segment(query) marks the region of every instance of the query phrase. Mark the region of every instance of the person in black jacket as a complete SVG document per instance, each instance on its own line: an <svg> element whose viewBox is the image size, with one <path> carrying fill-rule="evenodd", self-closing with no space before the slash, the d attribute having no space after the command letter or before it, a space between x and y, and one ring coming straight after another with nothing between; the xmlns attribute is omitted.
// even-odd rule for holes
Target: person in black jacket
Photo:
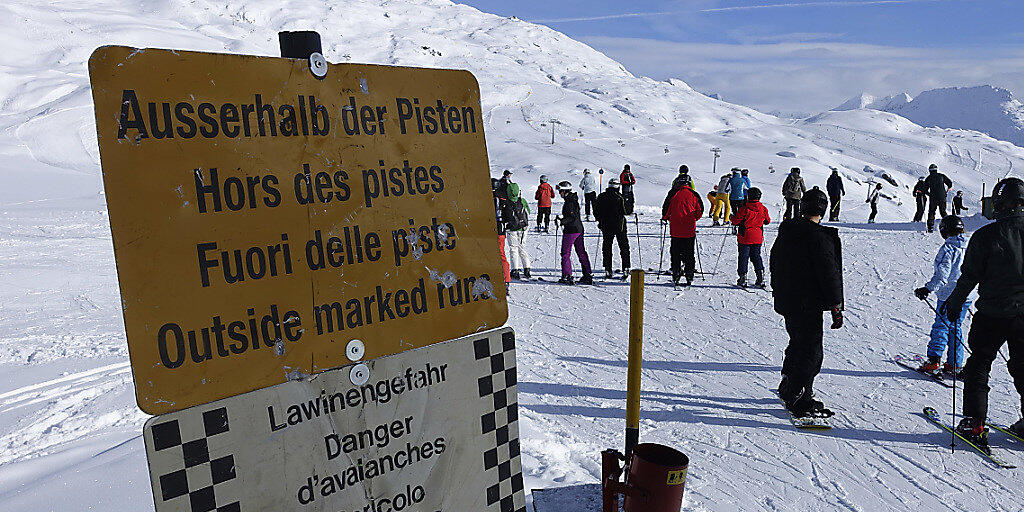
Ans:
<svg viewBox="0 0 1024 512"><path fill-rule="evenodd" d="M913 196L916 202L916 211L912 222L920 222L923 220L928 201L928 195L927 188L924 177L920 177L913 189Z"/></svg>
<svg viewBox="0 0 1024 512"><path fill-rule="evenodd" d="M953 215L957 216L961 216L962 212L969 209L963 205L963 191L961 190L957 192L952 201L952 209Z"/></svg>
<svg viewBox="0 0 1024 512"><path fill-rule="evenodd" d="M929 200L929 210L927 224L927 230L929 233L934 232L934 225L936 217L936 210L938 209L942 218L947 217L946 201L947 203L947 194L952 185L952 181L945 175L938 172L938 168L936 164L929 165L929 175L925 180L925 184Z"/></svg>
<svg viewBox="0 0 1024 512"><path fill-rule="evenodd" d="M826 186L830 202L829 217L829 222L835 222L839 221L842 195L845 196L845 189L842 178L839 174L837 169L833 169L827 181Z"/></svg>
<svg viewBox="0 0 1024 512"><path fill-rule="evenodd" d="M996 221L981 228L970 238L961 269L961 275L941 312L951 323L977 285L979 298L976 303L977 312L974 317L967 343L971 351L963 370L964 391L963 412L964 417L956 429L975 443L988 443L985 422L988 410L989 373L997 354L1004 343L1008 344L1010 356L1007 367L1019 395L1024 399L1024 181L1017 178L1006 178L998 183L993 191ZM1024 419L1009 427L1018 435L1024 436Z"/></svg>
<svg viewBox="0 0 1024 512"><path fill-rule="evenodd" d="M582 269L583 275L579 282L583 284L593 284L592 271L588 255L585 247L583 234L584 228L580 215L580 208L578 196L573 190L570 182L563 181L557 185L557 190L564 201L560 220L563 231L561 247L561 264L562 276L558 282L564 284L574 284L572 273L572 266L570 256L571 252L575 250Z"/></svg>
<svg viewBox="0 0 1024 512"><path fill-rule="evenodd" d="M790 340L785 352L781 381L778 391L788 410L796 417L827 417L833 415L813 394L813 383L823 364L823 334L822 311L830 311L832 318L831 329L840 329L844 323L842 313L844 306L841 245L837 229L819 225L828 207L828 199L821 189L812 189L805 194L801 202L800 216L784 221L780 226L770 257L771 284L773 291L775 311L784 317Z"/></svg>
<svg viewBox="0 0 1024 512"><path fill-rule="evenodd" d="M624 197L619 191L620 184L618 179L612 178L609 182L607 189L598 196L595 205L595 214L598 224L603 236L602 244L603 262L607 278L613 278L612 261L612 242L617 241L622 265L622 273L624 280L628 275L628 270L630 266L630 251L626 220L626 201Z"/></svg>
<svg viewBox="0 0 1024 512"><path fill-rule="evenodd" d="M491 178L492 186L492 193L495 211L498 239L498 249L504 277L504 281L507 289L511 281L510 265L505 251L506 239L506 228L504 218L505 204L507 197L503 195L503 190L508 190L502 188L501 180L495 178Z"/></svg>

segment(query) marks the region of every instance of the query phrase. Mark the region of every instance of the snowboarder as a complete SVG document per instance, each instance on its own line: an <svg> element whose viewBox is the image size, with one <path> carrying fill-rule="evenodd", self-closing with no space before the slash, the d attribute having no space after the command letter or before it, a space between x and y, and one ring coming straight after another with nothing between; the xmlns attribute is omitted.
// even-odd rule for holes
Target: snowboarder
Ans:
<svg viewBox="0 0 1024 512"><path fill-rule="evenodd" d="M830 202L829 219L830 222L839 222L841 206L841 200L845 193L845 189L842 178L839 174L837 169L833 169L831 174L828 179L826 185L826 190L828 194Z"/></svg>
<svg viewBox="0 0 1024 512"><path fill-rule="evenodd" d="M555 196L555 192L549 183L546 175L540 175L540 183L535 193L535 199L538 204L537 223L537 231L547 233L549 228L552 200Z"/></svg>
<svg viewBox="0 0 1024 512"><path fill-rule="evenodd" d="M636 183L636 179L633 173L631 172L629 164L625 164L623 170L620 174L619 179L622 194L625 201L625 213L627 216L633 214L635 201L633 188Z"/></svg>
<svg viewBox="0 0 1024 512"><path fill-rule="evenodd" d="M738 226L737 240L738 244L738 277L737 286L746 288L746 276L748 268L748 261L753 264L756 277L754 286L758 288L765 288L764 267L761 252L763 241L763 227L769 224L770 218L768 210L760 201L762 193L757 187L747 190L747 200L743 207L731 217L732 224Z"/></svg>
<svg viewBox="0 0 1024 512"><path fill-rule="evenodd" d="M940 234L945 240L934 260L934 269L932 278L923 286L913 291L920 300L925 300L931 293L935 293L937 301L937 311L942 311L960 276L967 240L964 234L964 224L961 218L951 215L942 219L939 226ZM943 372L954 373L959 371L964 359L964 349L961 339L961 326L972 302L967 299L963 304L955 321L951 322L941 315L937 314L931 329L930 338L927 348L927 360L918 370L927 373L938 373L943 352L947 353L947 361L942 368Z"/></svg>
<svg viewBox="0 0 1024 512"><path fill-rule="evenodd" d="M868 219L868 223L871 224L875 223L875 219L878 212L878 204L883 184L879 183L870 191L866 202L870 204L871 212Z"/></svg>
<svg viewBox="0 0 1024 512"><path fill-rule="evenodd" d="M1024 181L1018 178L1007 178L1000 181L993 190L993 199L996 221L981 228L972 236L967 248L957 284L940 311L952 324L959 318L971 292L977 285L979 297L968 341L971 352L962 371L964 384L963 419L957 427L958 432L973 442L988 443L985 425L988 409L989 374L997 353L1004 343L1008 343L1010 357L1007 367L1019 395L1024 398L1024 260ZM1015 433L1024 436L1024 420L1019 420L1009 428Z"/></svg>
<svg viewBox="0 0 1024 512"><path fill-rule="evenodd" d="M578 196L572 189L571 183L567 181L561 181L557 187L558 193L564 201L561 216L561 224L563 231L561 249L561 267L562 275L558 282L564 284L574 284L572 273L572 266L570 256L571 251L575 249L583 274L579 282L583 284L593 284L592 270L584 242L584 226L580 216L580 209Z"/></svg>
<svg viewBox="0 0 1024 512"><path fill-rule="evenodd" d="M507 288L511 280L510 267L505 251L506 237L506 227L503 217L504 209L504 203L508 199L501 196L502 185L500 179L492 178L492 190L498 238L498 250L502 266L504 281Z"/></svg>
<svg viewBox="0 0 1024 512"><path fill-rule="evenodd" d="M927 226L928 233L934 232L934 225L936 217L936 211L938 210L943 218L947 215L946 204L948 190L952 188L952 181L944 174L938 172L938 168L936 164L929 165L929 175L925 180L925 186L927 191L929 202Z"/></svg>
<svg viewBox="0 0 1024 512"><path fill-rule="evenodd" d="M786 211L784 215L784 220L791 219L800 215L801 209L800 203L803 196L807 190L803 179L800 175L801 172L799 167L793 167L790 173L785 180L782 189L782 194L786 202Z"/></svg>
<svg viewBox="0 0 1024 512"><path fill-rule="evenodd" d="M717 225L724 223L730 218L730 199L729 195L731 174L723 174L716 189L716 198L713 209L712 216L714 220L714 224Z"/></svg>
<svg viewBox="0 0 1024 512"><path fill-rule="evenodd" d="M529 214L530 214L528 204L525 198L521 197L519 185L511 182L508 186L508 197L503 214L506 230L506 238L509 250L510 278L518 280L522 277L526 279L531 279L529 255L524 244L528 226Z"/></svg>
<svg viewBox="0 0 1024 512"><path fill-rule="evenodd" d="M961 216L962 212L966 211L969 209L963 205L963 190L958 190L952 202L952 211L953 215L957 216Z"/></svg>
<svg viewBox="0 0 1024 512"><path fill-rule="evenodd" d="M924 177L920 177L912 192L916 202L916 210L913 222L922 222L927 207L928 197L927 187Z"/></svg>
<svg viewBox="0 0 1024 512"><path fill-rule="evenodd" d="M625 213L625 199L619 191L620 183L613 177L609 182L607 189L599 195L595 204L595 216L603 236L602 243L603 263L607 279L613 278L612 255L612 245L613 241L617 242L619 248L623 278L627 277L630 266L630 251Z"/></svg>
<svg viewBox="0 0 1024 512"><path fill-rule="evenodd" d="M671 241L670 250L670 256L673 285L678 285L680 277L685 273L686 281L685 287L691 285L695 272L695 257L696 223L703 215L704 207L699 195L690 185L684 183L680 188L674 188L663 208L662 222L669 224ZM685 270L681 269L681 265L685 265Z"/></svg>
<svg viewBox="0 0 1024 512"><path fill-rule="evenodd" d="M732 211L737 211L742 207L746 197L747 191L750 187L750 182L741 173L741 169L735 167L730 170L732 175L730 178L729 190L731 207Z"/></svg>
<svg viewBox="0 0 1024 512"><path fill-rule="evenodd" d="M819 225L828 208L828 199L823 191L815 189L808 192L802 199L800 215L781 224L770 257L771 284L773 291L775 311L784 317L786 328L790 338L785 354L782 370L782 379L778 391L788 410L797 418L812 416L832 416L813 395L813 384L823 362L823 329L821 311L831 311L831 329L842 328L844 307L841 245L837 229Z"/></svg>
<svg viewBox="0 0 1024 512"><path fill-rule="evenodd" d="M583 177L578 185L582 191L584 196L586 221L591 221L591 210L594 202L597 196L597 184L588 168L583 170Z"/></svg>

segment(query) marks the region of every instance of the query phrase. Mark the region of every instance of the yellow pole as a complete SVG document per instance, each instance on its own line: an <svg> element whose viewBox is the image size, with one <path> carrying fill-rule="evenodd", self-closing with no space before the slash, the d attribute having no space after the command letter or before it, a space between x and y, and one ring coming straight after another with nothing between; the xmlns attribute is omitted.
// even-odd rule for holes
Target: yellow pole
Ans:
<svg viewBox="0 0 1024 512"><path fill-rule="evenodd" d="M644 283L644 271L640 269L633 269L630 273L630 312L628 342L627 399L626 411L625 450L627 459L638 442L639 434L639 421L641 377L643 321Z"/></svg>

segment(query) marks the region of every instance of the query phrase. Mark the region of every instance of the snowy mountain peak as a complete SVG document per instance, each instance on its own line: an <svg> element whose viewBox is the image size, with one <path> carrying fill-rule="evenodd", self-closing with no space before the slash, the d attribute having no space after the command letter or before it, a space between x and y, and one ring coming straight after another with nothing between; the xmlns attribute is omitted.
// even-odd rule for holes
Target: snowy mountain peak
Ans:
<svg viewBox="0 0 1024 512"><path fill-rule="evenodd" d="M875 102L875 96L866 93L862 93L851 98L840 105L830 110L836 111L842 111L855 110L865 108L869 108L869 106Z"/></svg>
<svg viewBox="0 0 1024 512"><path fill-rule="evenodd" d="M983 86L942 88L923 92L912 101L902 105L893 105L883 109L904 117L922 126L935 126L943 128L963 129L979 131L998 139L1010 142L1019 146L1024 146L1024 105L1009 91L1002 88L985 85Z"/></svg>
<svg viewBox="0 0 1024 512"><path fill-rule="evenodd" d="M912 101L913 98L908 94L904 92L879 98L867 93L862 93L848 100L835 108L831 109L833 111L844 111L861 109L865 108L877 110L888 111L892 108L897 108Z"/></svg>

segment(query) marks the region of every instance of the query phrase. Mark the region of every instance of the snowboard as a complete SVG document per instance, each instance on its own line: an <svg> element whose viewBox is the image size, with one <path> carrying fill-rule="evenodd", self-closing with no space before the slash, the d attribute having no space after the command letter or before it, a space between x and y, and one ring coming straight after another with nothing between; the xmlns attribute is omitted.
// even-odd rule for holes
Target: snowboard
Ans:
<svg viewBox="0 0 1024 512"><path fill-rule="evenodd" d="M930 407L923 408L923 415L929 420L953 435L982 455L994 464L1002 468L1011 469L1018 467L1014 464L1009 462L1005 459L1000 451L994 450L988 446L980 446L973 443L957 433L952 426L943 422L936 410Z"/></svg>
<svg viewBox="0 0 1024 512"><path fill-rule="evenodd" d="M893 362L922 376L940 384L948 388L954 387L945 377L942 373L936 373L923 372L918 369L925 361L923 357L919 355L912 356L908 358L901 355L897 355L892 358Z"/></svg>

